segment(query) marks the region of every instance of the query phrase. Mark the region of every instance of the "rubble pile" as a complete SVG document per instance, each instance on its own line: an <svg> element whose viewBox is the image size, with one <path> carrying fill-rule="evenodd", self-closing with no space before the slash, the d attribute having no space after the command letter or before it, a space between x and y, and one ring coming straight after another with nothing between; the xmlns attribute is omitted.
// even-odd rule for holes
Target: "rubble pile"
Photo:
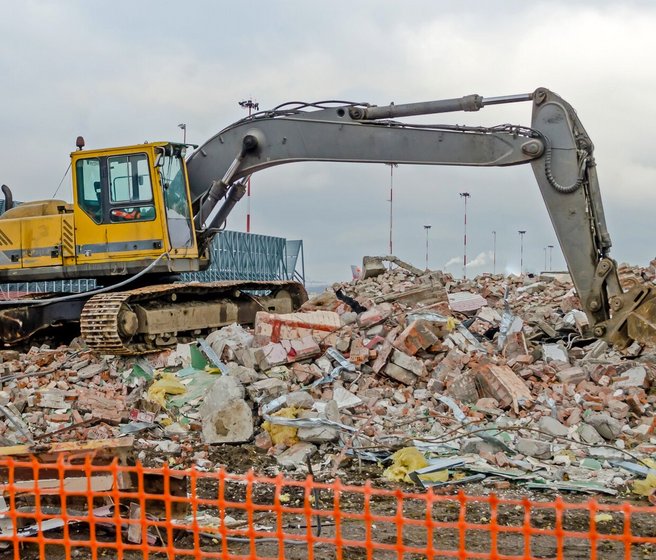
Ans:
<svg viewBox="0 0 656 560"><path fill-rule="evenodd" d="M79 341L58 349L32 348L26 353L0 351L0 442L3 446L132 437L135 456L145 462L213 469L208 448L215 444L248 444L273 457L280 469L304 469L308 460L331 466L333 477L352 460L382 463L386 478L431 486L483 481L501 489L516 481L528 488L617 493L637 478L641 495L655 496L653 485L643 483L656 473L655 379L654 350L635 344L620 351L588 336L588 323L567 273L514 277L486 275L461 281L446 274L400 266L365 279L338 284L307 302L298 312L288 314L258 313L252 330L233 324L195 342L141 358L96 357ZM655 283L656 260L647 268L621 267L622 284Z"/></svg>

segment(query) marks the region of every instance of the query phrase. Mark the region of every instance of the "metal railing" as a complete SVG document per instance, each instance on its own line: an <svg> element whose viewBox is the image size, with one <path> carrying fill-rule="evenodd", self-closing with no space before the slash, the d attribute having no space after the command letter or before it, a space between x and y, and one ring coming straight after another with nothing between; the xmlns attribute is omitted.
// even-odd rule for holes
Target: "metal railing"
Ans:
<svg viewBox="0 0 656 560"><path fill-rule="evenodd" d="M224 280L295 280L304 284L305 278L303 248L303 242L299 240L289 241L283 238L232 231L225 231L215 237L210 249L212 262L208 269L201 272L185 273L181 274L181 281L191 281L210 282ZM69 280L51 280L34 282L0 283L0 299L8 299L18 293L41 293L58 292L77 293L92 290L98 287L94 278Z"/></svg>

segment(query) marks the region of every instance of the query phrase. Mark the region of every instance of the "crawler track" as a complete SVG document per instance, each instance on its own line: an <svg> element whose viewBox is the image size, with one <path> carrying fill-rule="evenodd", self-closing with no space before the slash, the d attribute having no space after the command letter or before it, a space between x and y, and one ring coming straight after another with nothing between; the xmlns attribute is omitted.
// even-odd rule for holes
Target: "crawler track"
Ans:
<svg viewBox="0 0 656 560"><path fill-rule="evenodd" d="M184 324L194 307L211 305L220 312L214 318L212 328L236 322L252 325L257 311L264 310L278 311L283 310L295 310L307 300L307 293L300 283L284 281L225 281L227 282L171 284L149 286L127 291L105 293L94 296L87 301L81 313L80 322L81 334L91 349L99 353L116 354L135 354L160 350L166 346L187 340L202 333L204 329L194 328L187 330ZM149 327L143 320L144 311L154 311L166 305L166 312L171 315L172 319L165 332L149 332ZM237 305L237 319L231 313ZM142 314L133 312L138 307Z"/></svg>

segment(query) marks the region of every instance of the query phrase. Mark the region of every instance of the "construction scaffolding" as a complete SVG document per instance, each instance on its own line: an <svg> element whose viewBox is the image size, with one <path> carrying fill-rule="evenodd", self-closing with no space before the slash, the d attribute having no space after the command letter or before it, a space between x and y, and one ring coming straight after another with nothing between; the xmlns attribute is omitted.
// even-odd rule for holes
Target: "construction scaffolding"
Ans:
<svg viewBox="0 0 656 560"><path fill-rule="evenodd" d="M232 231L225 231L215 237L210 249L211 265L206 271L182 274L182 281L196 281L209 282L225 280L296 280L304 283L303 240L289 241L283 238ZM297 269L300 263L302 268Z"/></svg>

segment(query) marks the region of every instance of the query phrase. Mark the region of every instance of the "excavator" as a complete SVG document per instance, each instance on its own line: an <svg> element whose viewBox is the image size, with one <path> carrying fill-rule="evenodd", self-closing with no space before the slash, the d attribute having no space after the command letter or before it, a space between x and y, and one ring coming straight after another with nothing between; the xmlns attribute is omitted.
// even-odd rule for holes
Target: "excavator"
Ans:
<svg viewBox="0 0 656 560"><path fill-rule="evenodd" d="M207 268L209 242L223 229L228 215L244 194L249 175L273 166L300 161L321 161L472 166L531 165L579 297L590 324L591 334L621 348L636 340L644 343L656 341L656 299L653 286L635 286L625 291L620 283L616 262L610 256L611 240L606 224L591 141L572 106L550 90L541 87L532 93L497 97L470 95L460 98L382 106L348 102L287 103L234 122L186 156L189 145L171 142L157 142L100 150L86 150L81 136L71 157L73 203L57 200L31 202L9 209L0 218L0 282L22 282L50 279L96 278L102 288L81 294L30 296L5 302L0 307L0 335L6 346L28 338L43 327L79 320L81 333L91 348L104 353L131 354L155 350L232 322L252 323L256 311L292 312L308 298L303 286L293 282L173 283L176 274ZM478 111L490 105L532 102L531 127L506 124L491 127L408 123L397 119L457 111Z"/></svg>

